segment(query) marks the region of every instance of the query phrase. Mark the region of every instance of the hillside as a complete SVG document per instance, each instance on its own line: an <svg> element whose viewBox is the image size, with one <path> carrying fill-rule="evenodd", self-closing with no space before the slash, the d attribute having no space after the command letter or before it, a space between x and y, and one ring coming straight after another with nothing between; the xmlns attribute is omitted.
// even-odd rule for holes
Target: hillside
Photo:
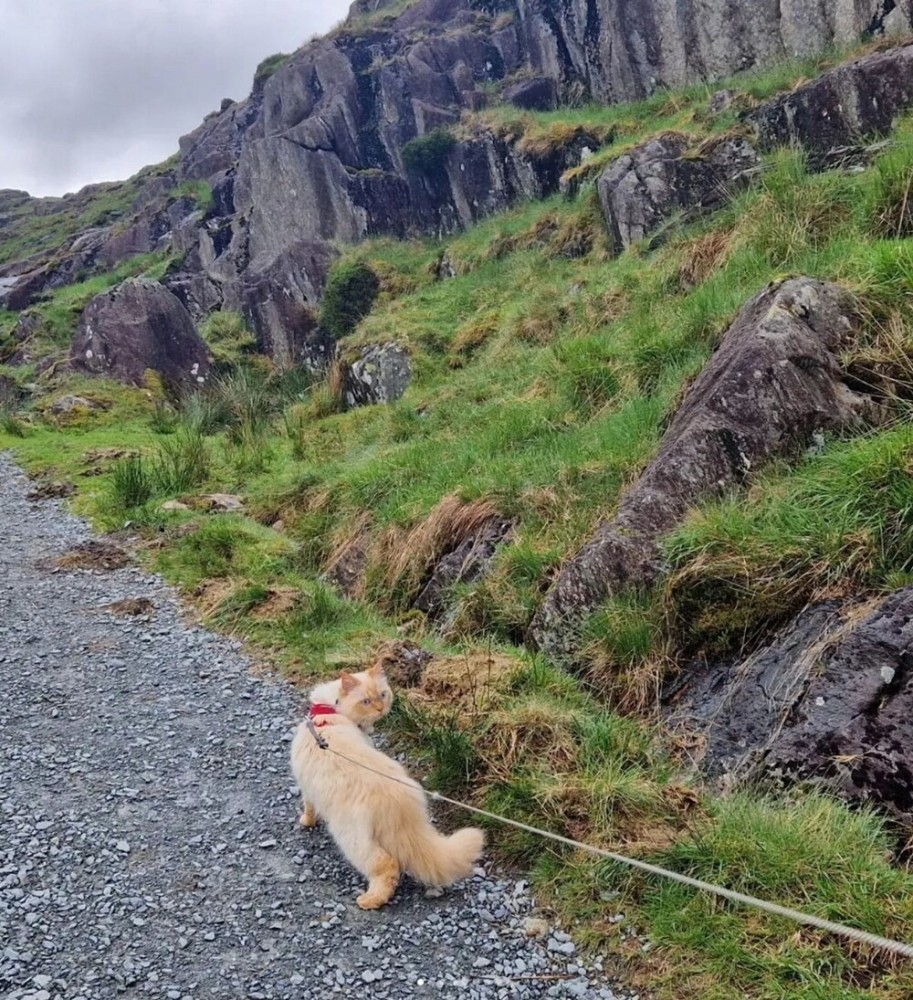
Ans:
<svg viewBox="0 0 913 1000"><path fill-rule="evenodd" d="M814 19L785 4L693 8L648 0L621 14L621 4L360 3L334 35L262 65L249 100L223 108L182 141L180 157L125 182L48 202L5 191L0 199L0 446L109 531L129 530L145 559L182 588L205 616L301 681L384 650L401 696L392 728L440 789L524 821L904 941L913 938L910 621L913 617L913 430L913 46L902 4L823 4ZM906 998L913 988L909 967L880 954L655 882L497 828L490 832L500 854L529 870L543 898L655 997Z"/></svg>

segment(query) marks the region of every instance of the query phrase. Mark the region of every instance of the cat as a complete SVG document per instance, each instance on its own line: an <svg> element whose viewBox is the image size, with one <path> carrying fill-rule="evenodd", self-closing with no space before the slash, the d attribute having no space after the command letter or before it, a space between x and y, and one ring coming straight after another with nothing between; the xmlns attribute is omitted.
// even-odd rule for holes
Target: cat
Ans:
<svg viewBox="0 0 913 1000"><path fill-rule="evenodd" d="M313 827L321 817L345 858L368 879L368 887L356 900L361 909L376 909L386 904L394 895L402 873L407 873L428 887L440 890L471 874L484 846L484 832L474 827L463 828L448 837L439 833L430 822L425 792L400 764L373 746L367 731L391 709L392 695L380 663L358 674L344 673L338 679L318 685L310 694L309 719L299 725L291 747L291 766L302 796L301 826Z"/></svg>
<svg viewBox="0 0 913 1000"><path fill-rule="evenodd" d="M384 673L383 660L379 660L375 665L364 671L353 673L343 672L340 677L320 684L313 688L309 695L309 703L338 706L343 693L358 689L362 691L362 697L354 702L350 699L348 715L367 735L373 733L374 724L390 712L393 702L393 693Z"/></svg>

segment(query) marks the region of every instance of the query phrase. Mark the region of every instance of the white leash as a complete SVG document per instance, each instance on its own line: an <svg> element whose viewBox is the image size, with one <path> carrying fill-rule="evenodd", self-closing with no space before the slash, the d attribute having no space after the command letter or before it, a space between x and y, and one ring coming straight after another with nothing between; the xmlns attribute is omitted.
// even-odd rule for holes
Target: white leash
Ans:
<svg viewBox="0 0 913 1000"><path fill-rule="evenodd" d="M669 870L660 866L629 857L532 826L453 799L434 791L423 789L432 800L440 801L469 812L579 850L689 886L693 888L809 926L888 952L913 959L913 945L908 944L810 914ZM411 787L406 781L380 771L340 753L324 741L318 740L318 744L343 760L390 780Z"/></svg>

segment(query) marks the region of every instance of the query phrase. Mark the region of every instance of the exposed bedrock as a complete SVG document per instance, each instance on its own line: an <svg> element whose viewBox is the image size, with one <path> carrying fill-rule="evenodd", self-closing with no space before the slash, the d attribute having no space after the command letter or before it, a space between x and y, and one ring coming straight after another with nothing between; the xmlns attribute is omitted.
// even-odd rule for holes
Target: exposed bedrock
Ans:
<svg viewBox="0 0 913 1000"><path fill-rule="evenodd" d="M657 455L622 499L616 515L600 525L592 539L564 566L534 620L531 635L538 647L562 660L572 659L582 622L605 598L626 588L652 584L662 571L660 542L694 504L738 485L769 458L799 452L818 431L843 429L876 417L872 400L847 387L839 356L859 332L851 297L840 287L808 278L798 278L769 286L743 308L711 360L694 382L668 428Z"/></svg>
<svg viewBox="0 0 913 1000"><path fill-rule="evenodd" d="M908 827L913 825L913 597L913 588L907 588L864 604L823 603L806 610L765 647L742 661L693 665L685 672L686 683L670 707L670 720L702 735L701 767L726 787L760 777L778 780L822 780L850 800L882 806Z"/></svg>

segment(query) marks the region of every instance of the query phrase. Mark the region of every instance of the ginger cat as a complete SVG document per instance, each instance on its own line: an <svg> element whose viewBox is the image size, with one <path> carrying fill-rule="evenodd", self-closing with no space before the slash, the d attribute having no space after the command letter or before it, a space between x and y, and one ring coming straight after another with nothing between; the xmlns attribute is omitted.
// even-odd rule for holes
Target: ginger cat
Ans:
<svg viewBox="0 0 913 1000"><path fill-rule="evenodd" d="M470 874L484 847L484 835L478 828L464 828L448 837L438 833L430 823L425 793L401 765L375 748L366 732L391 709L392 695L380 664L358 674L343 673L339 679L319 685L311 692L309 721L299 725L291 747L291 765L303 799L302 826L313 827L322 817L341 852L369 881L368 889L356 899L361 909L377 909L392 899L404 871L428 887L443 888ZM326 747L322 749L309 726L309 722Z"/></svg>

